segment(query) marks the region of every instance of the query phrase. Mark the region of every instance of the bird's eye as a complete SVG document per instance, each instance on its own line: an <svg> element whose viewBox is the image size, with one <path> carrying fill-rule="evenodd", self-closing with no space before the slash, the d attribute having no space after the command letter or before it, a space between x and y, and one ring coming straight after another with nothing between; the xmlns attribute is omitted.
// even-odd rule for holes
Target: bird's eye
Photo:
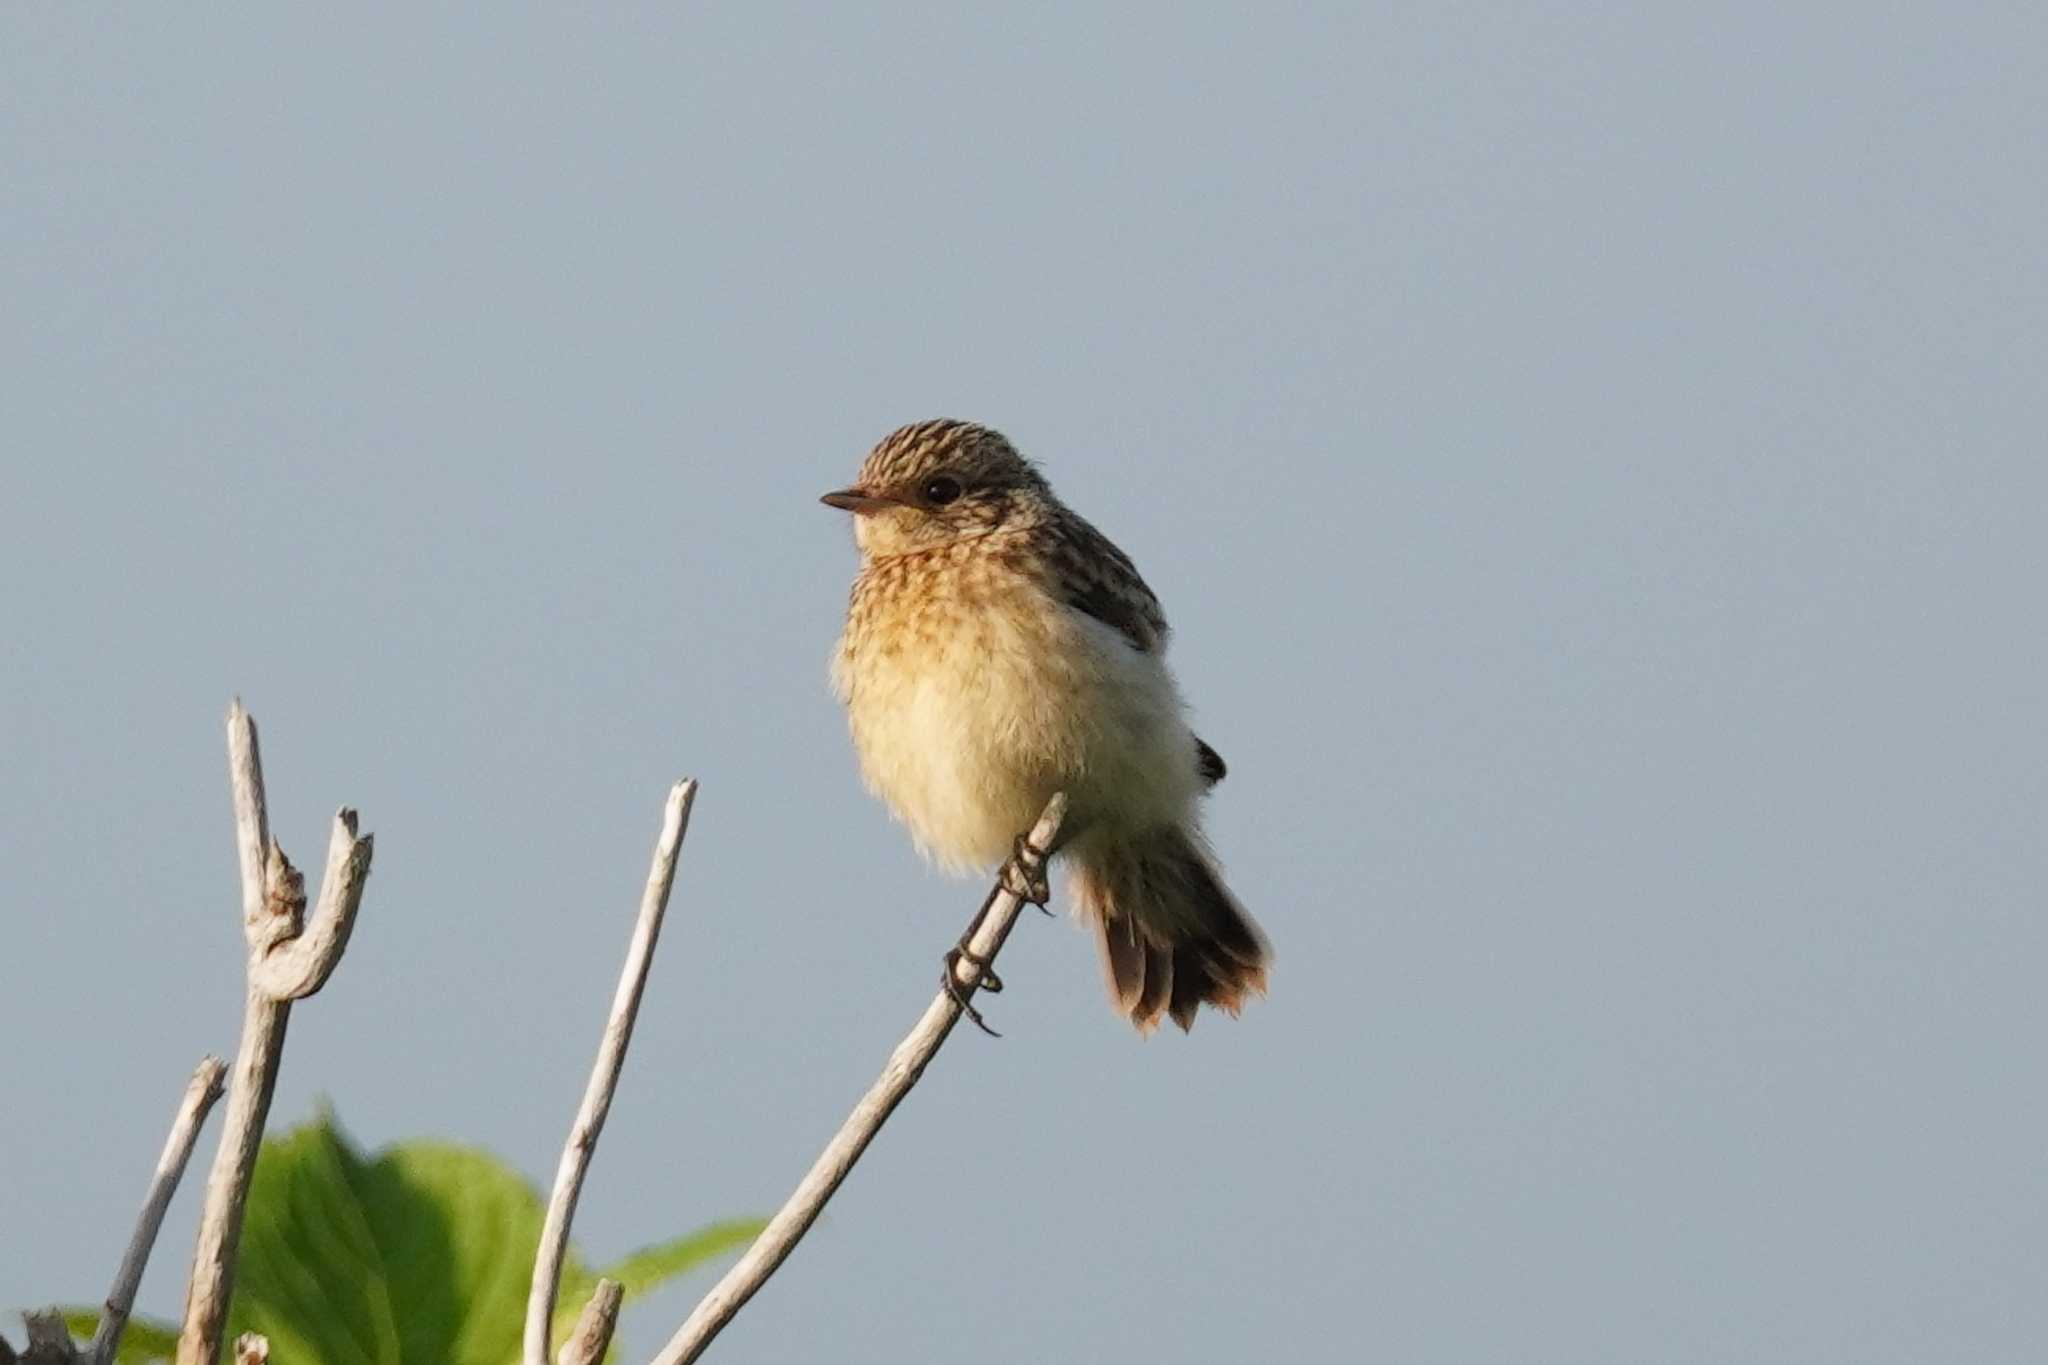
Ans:
<svg viewBox="0 0 2048 1365"><path fill-rule="evenodd" d="M958 499L963 491L960 481L948 476L936 476L925 481L920 490L925 501L934 506L946 505Z"/></svg>

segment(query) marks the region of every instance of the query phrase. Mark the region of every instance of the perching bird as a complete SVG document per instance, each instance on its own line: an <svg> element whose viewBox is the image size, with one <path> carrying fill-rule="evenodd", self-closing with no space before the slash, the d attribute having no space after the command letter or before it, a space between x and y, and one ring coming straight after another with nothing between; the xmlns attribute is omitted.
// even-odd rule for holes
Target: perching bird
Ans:
<svg viewBox="0 0 2048 1365"><path fill-rule="evenodd" d="M1203 1002L1236 1013L1248 995L1265 991L1269 951L1262 932L1224 884L1199 826L1198 801L1226 772L1222 758L1191 731L1164 655L1169 629L1158 602L1124 552L1058 499L1043 476L1001 434L977 424L939 419L903 427L874 447L853 487L824 495L823 502L851 512L862 560L831 676L845 703L866 782L908 827L925 856L955 871L1002 863L1054 791L1066 791L1070 805L1059 848L1082 915L1099 927L1106 975L1115 1007L1148 1034L1165 1014L1186 1030Z"/></svg>

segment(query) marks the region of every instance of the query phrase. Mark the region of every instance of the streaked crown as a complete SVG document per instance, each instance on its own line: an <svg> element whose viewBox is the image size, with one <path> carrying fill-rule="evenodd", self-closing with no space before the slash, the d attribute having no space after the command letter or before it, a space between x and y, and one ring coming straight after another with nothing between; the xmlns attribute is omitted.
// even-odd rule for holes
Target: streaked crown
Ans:
<svg viewBox="0 0 2048 1365"><path fill-rule="evenodd" d="M946 418L905 425L881 440L864 460L859 479L860 486L878 494L917 495L923 481L942 475L956 479L963 488L996 490L1028 487L1041 492L1049 490L1042 476L1001 433L979 424Z"/></svg>

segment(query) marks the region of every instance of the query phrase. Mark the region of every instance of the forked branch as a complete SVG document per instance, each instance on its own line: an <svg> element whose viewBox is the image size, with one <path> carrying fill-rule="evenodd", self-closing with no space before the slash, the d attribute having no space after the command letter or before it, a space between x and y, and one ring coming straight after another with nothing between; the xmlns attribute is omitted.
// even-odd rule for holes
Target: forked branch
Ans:
<svg viewBox="0 0 2048 1365"><path fill-rule="evenodd" d="M317 991L335 968L351 933L371 861L372 839L357 834L356 813L345 808L336 815L324 879L311 927L306 926L304 880L270 836L257 732L254 722L237 699L227 718L228 743L247 956L244 1024L231 1079L223 1131L209 1176L177 1354L177 1365L212 1365L219 1360L248 1190L276 1082L292 1001Z"/></svg>

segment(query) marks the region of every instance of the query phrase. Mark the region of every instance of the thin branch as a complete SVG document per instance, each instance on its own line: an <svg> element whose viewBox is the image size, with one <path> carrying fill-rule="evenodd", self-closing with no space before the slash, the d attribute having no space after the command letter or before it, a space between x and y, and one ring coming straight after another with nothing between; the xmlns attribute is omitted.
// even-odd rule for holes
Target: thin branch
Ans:
<svg viewBox="0 0 2048 1365"><path fill-rule="evenodd" d="M203 1123L223 1091L225 1067L218 1058L207 1055L197 1067L182 1098L130 1242L105 1301L88 1357L96 1365L112 1365L148 1260L168 1206L185 1169Z"/></svg>
<svg viewBox="0 0 2048 1365"><path fill-rule="evenodd" d="M1006 870L988 904L972 924L966 953L954 961L952 979L961 994L943 988L904 1040L893 1051L881 1073L785 1203L749 1249L705 1297L655 1359L654 1365L690 1365L783 1263L944 1042L1003 945L1024 902ZM1032 882L1040 878L1065 812L1065 797L1055 794L1019 854L1029 854L1030 865L1016 869Z"/></svg>
<svg viewBox="0 0 2048 1365"><path fill-rule="evenodd" d="M227 731L245 936L248 946L244 1024L231 1078L222 1134L208 1179L177 1355L177 1365L213 1365L219 1359L247 1195L277 1077L292 1000L320 988L346 945L370 863L371 839L356 837L354 812L344 809L337 817L319 906L311 932L304 932L306 899L303 879L270 836L257 730L238 699L230 708Z"/></svg>
<svg viewBox="0 0 2048 1365"><path fill-rule="evenodd" d="M612 1337L623 1298L623 1287L619 1281L602 1277L597 1283L570 1336L564 1343L556 1359L556 1365L598 1365L604 1358Z"/></svg>
<svg viewBox="0 0 2048 1365"><path fill-rule="evenodd" d="M258 735L253 721L238 698L231 704L227 725L232 802L234 811L245 933L253 946L259 941L269 944L266 864L274 848L270 837Z"/></svg>
<svg viewBox="0 0 2048 1365"><path fill-rule="evenodd" d="M523 1365L548 1365L551 1328L571 1225L585 1175L616 1090L672 887L680 847L686 832L697 783L685 779L671 788L629 948L587 1087L560 1159L535 1262L524 1329Z"/></svg>

